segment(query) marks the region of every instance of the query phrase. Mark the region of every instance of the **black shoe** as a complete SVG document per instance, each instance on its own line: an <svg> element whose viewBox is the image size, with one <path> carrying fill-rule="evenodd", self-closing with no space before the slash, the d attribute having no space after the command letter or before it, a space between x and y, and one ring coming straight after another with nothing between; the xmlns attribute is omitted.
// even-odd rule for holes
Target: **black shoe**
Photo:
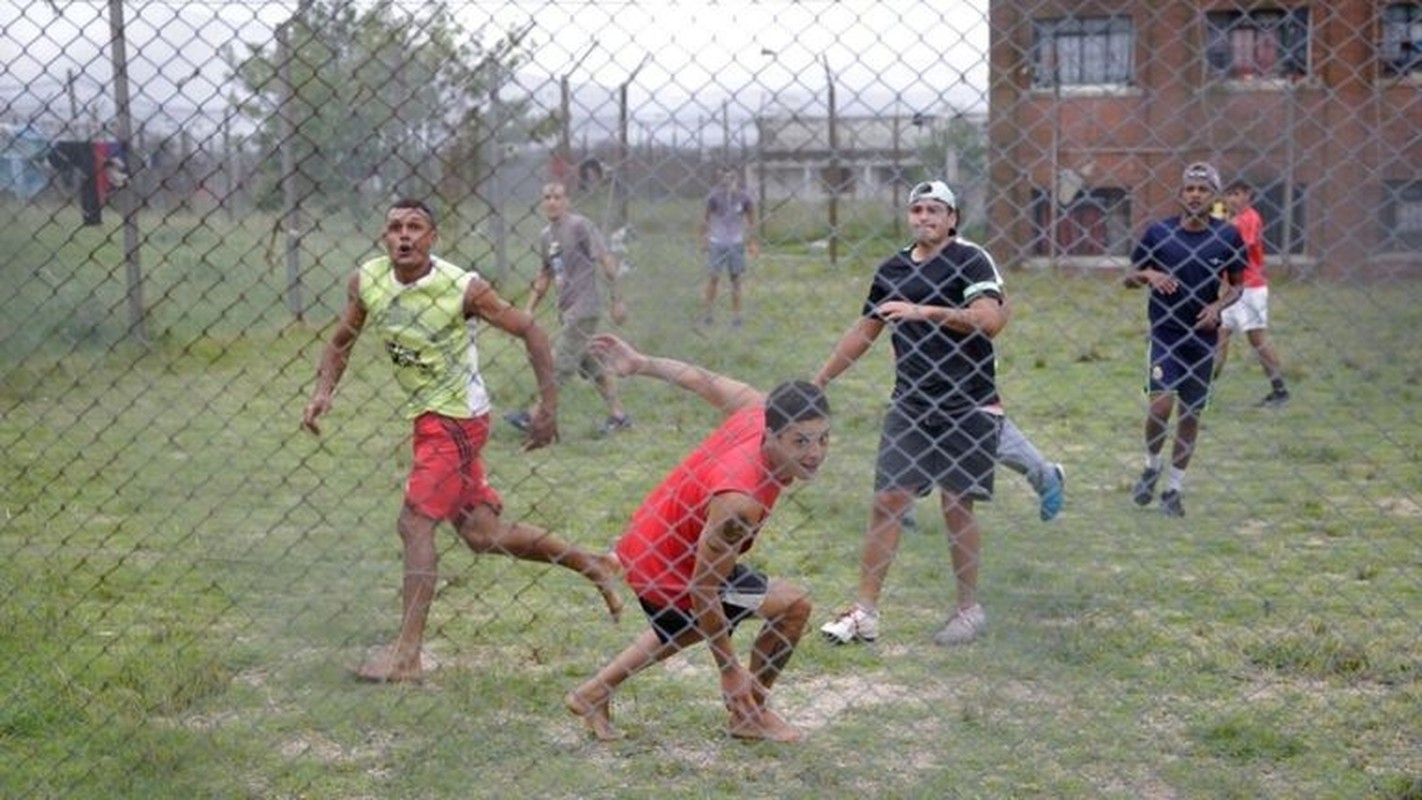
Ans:
<svg viewBox="0 0 1422 800"><path fill-rule="evenodd" d="M1288 390L1274 390L1257 403L1255 407L1268 408L1280 408L1284 406L1288 403L1290 396Z"/></svg>
<svg viewBox="0 0 1422 800"><path fill-rule="evenodd" d="M609 416L598 427L597 432L599 436L604 437L610 436L618 431L632 428L632 421L631 416L625 413L619 416Z"/></svg>
<svg viewBox="0 0 1422 800"><path fill-rule="evenodd" d="M1167 516L1172 517L1183 518L1185 515L1180 492L1175 490L1167 490L1161 496L1161 510Z"/></svg>
<svg viewBox="0 0 1422 800"><path fill-rule="evenodd" d="M504 415L504 418L507 423L521 431L527 432L531 426L532 418L529 412L523 410L510 412Z"/></svg>
<svg viewBox="0 0 1422 800"><path fill-rule="evenodd" d="M1160 473L1160 469L1145 469L1133 488L1133 500L1136 505L1143 506L1149 505L1153 499L1155 487Z"/></svg>

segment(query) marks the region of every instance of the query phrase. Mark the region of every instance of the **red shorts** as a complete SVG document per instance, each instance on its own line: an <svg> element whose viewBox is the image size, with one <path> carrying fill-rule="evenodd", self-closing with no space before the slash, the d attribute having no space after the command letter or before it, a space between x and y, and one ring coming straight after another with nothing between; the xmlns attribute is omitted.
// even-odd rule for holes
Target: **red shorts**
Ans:
<svg viewBox="0 0 1422 800"><path fill-rule="evenodd" d="M461 513L480 504L487 504L497 512L502 509L502 501L497 492L488 484L480 453L490 433L489 415L471 419L457 419L433 413L425 413L415 419L413 442L414 461L406 487L404 503L412 510L431 519L457 521Z"/></svg>

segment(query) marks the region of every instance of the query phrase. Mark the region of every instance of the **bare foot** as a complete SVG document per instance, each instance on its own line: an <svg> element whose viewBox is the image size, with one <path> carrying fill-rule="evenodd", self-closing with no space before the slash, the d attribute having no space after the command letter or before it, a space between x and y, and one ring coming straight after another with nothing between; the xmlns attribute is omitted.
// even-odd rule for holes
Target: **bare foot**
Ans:
<svg viewBox="0 0 1422 800"><path fill-rule="evenodd" d="M413 658L397 658L392 651L387 649L382 651L352 671L356 679L363 682L383 683L404 682L422 683L423 673L419 653L415 654Z"/></svg>
<svg viewBox="0 0 1422 800"><path fill-rule="evenodd" d="M800 741L803 737L802 733L786 722L775 712L763 708L757 718L733 719L729 727L730 734L735 738L751 740L765 740L781 743L792 743Z"/></svg>
<svg viewBox="0 0 1422 800"><path fill-rule="evenodd" d="M623 608L623 603L619 591L621 584L621 575L622 569L621 562L615 554L610 552L598 555L594 557L597 564L595 571L589 576L595 583L604 600L610 615L614 622L618 621Z"/></svg>
<svg viewBox="0 0 1422 800"><path fill-rule="evenodd" d="M625 735L613 728L610 715L610 697L599 703L589 703L575 691L565 695L565 703L570 712L581 718L589 731L600 741L606 742L620 740Z"/></svg>

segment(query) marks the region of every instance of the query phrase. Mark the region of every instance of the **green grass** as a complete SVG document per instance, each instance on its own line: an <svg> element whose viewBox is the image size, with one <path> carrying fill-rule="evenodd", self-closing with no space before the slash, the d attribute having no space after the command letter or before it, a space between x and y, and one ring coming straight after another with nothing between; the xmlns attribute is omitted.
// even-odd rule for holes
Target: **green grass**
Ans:
<svg viewBox="0 0 1422 800"><path fill-rule="evenodd" d="M1141 465L1143 296L1107 276L1071 277L1006 269L1017 313L999 342L1001 380L1012 417L1068 474L1068 508L1058 522L1040 524L1031 488L1009 471L980 513L986 534L981 584L993 628L985 642L949 652L928 643L952 599L942 523L925 503L918 533L907 533L884 598L886 636L876 647L835 649L808 637L776 693L780 709L810 734L800 746L745 745L726 738L709 654L699 649L632 680L617 701L618 721L633 737L610 747L588 742L560 699L642 628L637 614L612 627L592 590L571 572L464 553L448 533L428 647L441 666L423 688L354 684L345 670L395 631L400 553L393 523L409 458L396 390L373 341L362 341L320 441L297 430L324 330L343 300L343 279L373 238L335 218L303 240L307 325L290 324L282 265L265 258L270 219L150 218L144 239L151 343L128 341L119 229L72 229L69 212L9 209L0 274L13 291L0 302L0 653L0 797L664 797L670 785L691 796L1422 798L1422 549L1422 422L1418 418L1422 281L1377 286L1276 281L1272 333L1296 399L1277 413L1250 407L1267 387L1241 340L1217 391L1187 483L1184 521L1132 506L1128 487ZM628 292L635 314L623 332L637 343L764 385L811 373L858 310L872 265L894 245L889 238L847 240L838 267L794 241L813 234L810 214L786 215L768 255L752 267L746 328L694 328L702 273L681 208L644 209ZM645 492L715 421L711 410L646 380L623 387L637 427L609 442L591 437L602 408L587 384L564 392L559 446L525 455L508 427L497 426L486 456L510 514L593 548L609 547ZM818 626L852 594L878 427L892 377L885 342L832 387L836 439L822 476L783 499L750 559L812 590ZM500 408L519 406L533 390L520 347L489 331L480 348ZM454 259L488 264L479 239L446 234ZM518 300L530 268L521 254L503 285Z"/></svg>

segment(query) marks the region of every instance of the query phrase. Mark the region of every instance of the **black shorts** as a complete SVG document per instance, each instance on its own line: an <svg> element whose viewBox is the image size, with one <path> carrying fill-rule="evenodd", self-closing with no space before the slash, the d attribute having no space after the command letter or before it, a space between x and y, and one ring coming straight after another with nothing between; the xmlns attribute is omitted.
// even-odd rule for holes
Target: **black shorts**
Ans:
<svg viewBox="0 0 1422 800"><path fill-rule="evenodd" d="M747 618L754 615L764 600L769 588L769 580L765 575L738 563L719 591L722 601L722 609L733 629ZM671 606L658 606L639 598L639 603L648 617L660 641L664 644L671 641L696 625L694 613Z"/></svg>
<svg viewBox="0 0 1422 800"><path fill-rule="evenodd" d="M884 419L876 465L875 492L891 489L911 490L918 496L925 496L935 487L972 499L987 500L992 496L994 474L1002 416L977 408L951 414L935 411L919 413L893 404Z"/></svg>
<svg viewBox="0 0 1422 800"><path fill-rule="evenodd" d="M1213 374L1216 344L1203 336L1162 331L1152 333L1148 355L1149 365L1146 390L1148 394L1173 392L1184 408L1195 413L1203 411L1208 403Z"/></svg>

